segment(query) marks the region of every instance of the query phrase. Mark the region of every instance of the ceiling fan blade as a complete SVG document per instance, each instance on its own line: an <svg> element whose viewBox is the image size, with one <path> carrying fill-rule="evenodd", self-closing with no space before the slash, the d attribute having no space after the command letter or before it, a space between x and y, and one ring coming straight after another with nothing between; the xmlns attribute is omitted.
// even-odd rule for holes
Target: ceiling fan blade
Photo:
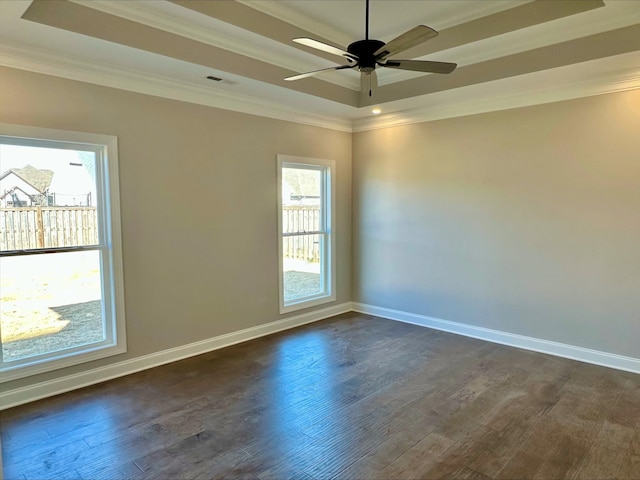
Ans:
<svg viewBox="0 0 640 480"><path fill-rule="evenodd" d="M329 71L339 70L343 69L354 68L356 65L340 65L342 66L331 67L317 70L296 75L287 77L283 80L289 81L293 81L313 76L319 73Z"/></svg>
<svg viewBox="0 0 640 480"><path fill-rule="evenodd" d="M384 63L378 63L383 67L422 72L446 74L453 72L458 65L454 63L430 61L412 60L390 60Z"/></svg>
<svg viewBox="0 0 640 480"><path fill-rule="evenodd" d="M437 31L425 25L419 25L395 38L378 49L374 54L377 59L382 59L388 56L397 54L438 35Z"/></svg>
<svg viewBox="0 0 640 480"><path fill-rule="evenodd" d="M294 38L293 41L300 44L335 55L352 59L355 56L344 50L339 48L320 41L305 37L301 37L299 38Z"/></svg>
<svg viewBox="0 0 640 480"><path fill-rule="evenodd" d="M369 97L372 96L372 90L376 89L378 85L377 80L377 75L374 69L373 71L367 73L361 72L361 93L363 94L367 93Z"/></svg>

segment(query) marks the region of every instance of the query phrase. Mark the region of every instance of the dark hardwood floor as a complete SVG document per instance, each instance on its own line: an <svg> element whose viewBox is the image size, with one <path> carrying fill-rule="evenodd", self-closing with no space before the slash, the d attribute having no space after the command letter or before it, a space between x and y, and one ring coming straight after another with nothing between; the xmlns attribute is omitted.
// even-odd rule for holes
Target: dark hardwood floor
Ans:
<svg viewBox="0 0 640 480"><path fill-rule="evenodd" d="M516 349L369 316L351 313L56 397L4 411L0 418L7 479L180 479L195 478L320 479L484 478L518 479L523 478L640 479L640 376Z"/></svg>

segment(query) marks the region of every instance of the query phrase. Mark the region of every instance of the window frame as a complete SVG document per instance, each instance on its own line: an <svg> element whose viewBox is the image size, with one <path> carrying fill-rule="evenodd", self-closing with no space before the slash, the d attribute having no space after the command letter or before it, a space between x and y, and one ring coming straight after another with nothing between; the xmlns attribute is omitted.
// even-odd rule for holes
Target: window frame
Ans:
<svg viewBox="0 0 640 480"><path fill-rule="evenodd" d="M98 227L98 244L85 246L44 248L0 252L0 256L9 257L53 254L63 252L86 251L99 251L102 294L103 327L105 330L105 340L101 342L80 346L5 363L2 358L2 349L0 344L0 383L59 369L127 352L126 339L120 208L117 137L108 135L88 133L0 123L0 141L7 144L88 151L96 153L96 180Z"/></svg>
<svg viewBox="0 0 640 480"><path fill-rule="evenodd" d="M335 162L331 160L320 159L286 155L277 155L277 201L278 247L279 304L279 312L282 314L308 308L327 303L336 301L336 277L335 218L336 196L335 187L336 183ZM309 232L304 234L320 236L321 276L321 281L323 285L323 292L291 301L285 302L284 295L284 268L283 239L285 235L283 231L282 172L284 168L297 168L315 170L322 172L321 203L321 223L324 228L319 232Z"/></svg>

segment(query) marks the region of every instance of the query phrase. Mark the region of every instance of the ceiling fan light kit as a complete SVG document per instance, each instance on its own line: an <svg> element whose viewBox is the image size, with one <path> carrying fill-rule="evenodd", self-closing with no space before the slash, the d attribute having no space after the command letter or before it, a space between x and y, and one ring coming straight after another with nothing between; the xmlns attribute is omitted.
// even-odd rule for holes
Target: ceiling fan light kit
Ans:
<svg viewBox="0 0 640 480"><path fill-rule="evenodd" d="M375 69L381 67L429 73L447 74L453 72L458 65L454 63L419 60L404 60L388 58L426 41L438 35L437 31L425 25L419 25L409 30L387 43L374 39L369 39L369 0L366 0L365 39L351 43L346 50L320 41L305 37L292 39L295 42L325 52L340 56L347 60L348 64L326 68L286 77L286 81L293 81L313 76L322 72L349 69L357 69L361 74L361 91L367 91L370 97L377 84Z"/></svg>

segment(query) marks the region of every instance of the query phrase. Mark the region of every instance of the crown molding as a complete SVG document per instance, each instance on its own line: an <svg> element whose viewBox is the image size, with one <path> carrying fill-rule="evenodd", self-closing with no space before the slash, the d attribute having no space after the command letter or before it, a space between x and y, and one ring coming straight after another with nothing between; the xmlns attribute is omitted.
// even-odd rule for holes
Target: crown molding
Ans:
<svg viewBox="0 0 640 480"><path fill-rule="evenodd" d="M351 132L351 121L341 118L314 114L291 108L284 107L282 103L258 98L232 92L218 90L158 76L151 77L146 74L122 68L100 66L89 61L66 57L35 49L20 47L12 47L4 45L0 51L0 65L7 67L49 75L175 100L297 123L347 132Z"/></svg>
<svg viewBox="0 0 640 480"><path fill-rule="evenodd" d="M358 132L406 125L529 106L549 103L640 88L640 69L636 68L599 72L595 62L585 62L593 65L572 69L587 80L577 81L570 79L551 81L543 77L551 71L539 72L519 77L494 81L483 84L464 87L431 95L431 105L378 116L356 119L353 123L353 132ZM560 67L553 72L560 76L572 67ZM512 94L504 94L510 90L517 90ZM634 54L636 59L640 59L640 55Z"/></svg>
<svg viewBox="0 0 640 480"><path fill-rule="evenodd" d="M281 102L271 101L232 92L218 90L158 76L150 77L137 71L98 65L82 59L65 57L45 51L4 45L0 51L0 65L149 95L324 128L347 132L358 132L425 122L553 102L640 88L640 69L634 65L640 65L640 52L635 52L618 56L622 57L589 62L455 89L424 96L422 102L416 97L406 105L422 103L420 108L410 108L392 113L352 120L346 117L320 115L285 106ZM369 111L368 107L359 111ZM504 93L514 91L513 95Z"/></svg>

